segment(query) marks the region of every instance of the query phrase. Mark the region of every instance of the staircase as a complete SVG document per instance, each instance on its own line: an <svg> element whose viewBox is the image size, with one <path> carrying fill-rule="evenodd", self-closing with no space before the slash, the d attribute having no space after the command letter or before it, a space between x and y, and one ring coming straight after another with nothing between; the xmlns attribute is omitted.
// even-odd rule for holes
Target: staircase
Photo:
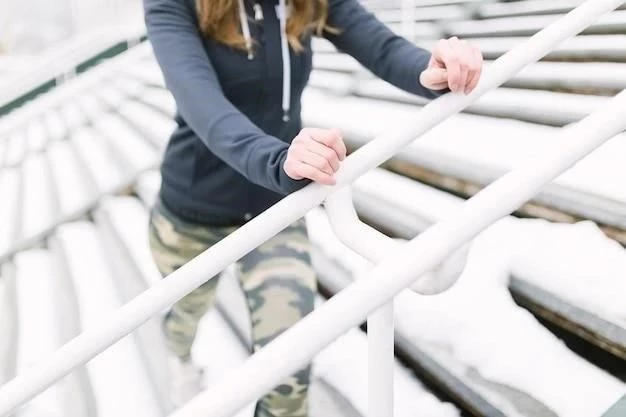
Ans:
<svg viewBox="0 0 626 417"><path fill-rule="evenodd" d="M563 222L556 226L537 219L508 218L476 242L465 279L443 296L428 299L408 292L396 298L396 377L396 416L430 416L617 417L623 414L626 372L626 311L616 295L625 291L626 252L602 232L626 244L626 196L623 185L626 138L621 134L554 183L517 215ZM173 127L174 101L167 91L148 43L143 42L37 97L0 119L0 218L5 219L0 234L0 333L0 384L81 332L98 326L103 317L160 280L146 240L149 210L159 186L158 166L164 145ZM365 175L354 185L355 203L361 217L389 235L406 239L418 234L504 172L552 144L555 128L573 123L604 104L609 96L626 87L623 49L626 26L623 11L616 11L539 63L530 66L511 81L426 135L386 165ZM28 404L18 416L165 416L170 412L167 359L157 317ZM306 125L339 128L354 150L392 125L409 121L424 102L373 78L351 58L341 54L323 40L315 40L314 72L303 102ZM474 40L492 60L581 1L528 0L511 2L444 0L428 0L415 7L414 41L426 47L439 37L455 35ZM311 407L313 416L365 416L367 408L366 339L357 328L335 342L315 360ZM209 386L248 357L247 310L231 271L226 271L220 285L217 307L204 318L194 350L195 361L205 367ZM314 260L322 288L319 302L341 290L364 271L365 263L336 240L323 213L313 210L307 218L315 249ZM396 31L405 30L398 1L369 1L367 6ZM509 269L498 262L503 243L514 257ZM237 416L251 416L250 407ZM594 263L583 262L586 253Z"/></svg>

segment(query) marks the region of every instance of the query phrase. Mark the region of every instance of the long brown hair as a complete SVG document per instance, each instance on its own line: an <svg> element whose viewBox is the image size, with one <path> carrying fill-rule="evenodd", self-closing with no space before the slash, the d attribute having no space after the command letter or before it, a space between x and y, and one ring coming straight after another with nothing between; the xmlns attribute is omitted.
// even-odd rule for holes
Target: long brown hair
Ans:
<svg viewBox="0 0 626 417"><path fill-rule="evenodd" d="M202 34L219 42L235 48L245 50L246 42L240 30L238 4L238 0L197 0L199 24ZM328 8L328 0L287 0L291 8L291 13L287 23L287 34L290 45L296 51L301 51L303 48L301 40L306 34L313 32L320 36L323 31L337 32L336 30L327 26Z"/></svg>

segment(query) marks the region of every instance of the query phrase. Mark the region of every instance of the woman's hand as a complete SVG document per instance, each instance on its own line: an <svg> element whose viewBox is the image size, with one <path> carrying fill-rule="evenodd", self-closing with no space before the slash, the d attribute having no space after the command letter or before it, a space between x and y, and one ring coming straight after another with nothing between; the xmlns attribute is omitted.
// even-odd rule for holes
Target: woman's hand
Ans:
<svg viewBox="0 0 626 417"><path fill-rule="evenodd" d="M447 40L441 39L432 51L432 55L427 69L420 74L420 81L423 86L432 90L440 90L448 88L453 92L468 94L475 88L479 81L483 66L483 57L481 51L476 47L464 40L459 40L456 36Z"/></svg>
<svg viewBox="0 0 626 417"><path fill-rule="evenodd" d="M287 175L291 178L297 180L305 179L310 179L316 182L327 185L335 185L334 173L339 169L340 161L344 160L346 156L346 147L338 129L327 129L305 128L296 136L289 147L287 157L283 167Z"/></svg>

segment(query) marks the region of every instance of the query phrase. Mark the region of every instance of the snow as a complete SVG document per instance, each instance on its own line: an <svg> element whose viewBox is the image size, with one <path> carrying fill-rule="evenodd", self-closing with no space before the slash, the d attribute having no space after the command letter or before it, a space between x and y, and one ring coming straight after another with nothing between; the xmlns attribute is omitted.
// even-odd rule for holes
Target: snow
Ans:
<svg viewBox="0 0 626 417"><path fill-rule="evenodd" d="M443 25L447 33L466 38L470 37L498 35L530 35L557 21L563 15L556 15L508 17L504 18L484 20L473 20L450 22ZM617 11L603 15L586 30L618 31L622 32L626 26L626 11Z"/></svg>
<svg viewBox="0 0 626 417"><path fill-rule="evenodd" d="M509 271L509 254L503 239L507 237L510 220L503 220L474 241L466 269L456 286L439 296L421 296L404 290L395 300L397 329L409 336L419 347L438 359L448 369L505 410L507 416L522 416L494 386L510 387L525 392L557 414L570 417L584 417L599 416L626 392L626 385L572 353L528 312L515 304L506 287ZM331 257L357 275L365 270L365 260L341 244L332 233L325 213L315 209L307 216L310 238ZM477 375L471 376L473 370Z"/></svg>
<svg viewBox="0 0 626 417"><path fill-rule="evenodd" d="M353 329L336 340L315 357L312 369L311 410L312 417L328 417L328 414L318 414L323 411L330 412L325 406L319 403L317 387L326 385L340 394L362 415L367 415L368 394L367 371L367 337L358 329ZM200 329L192 350L193 357L197 363L207 367L206 374L210 383L229 370L234 368L246 358L248 354L244 344L235 337L233 332L210 311L200 324ZM432 417L450 417L460 415L454 406L442 403L424 388L399 362L395 360L394 369L395 399L395 417L411 417L417 414ZM248 312L243 295L234 275L227 274L220 277L217 296L220 305L228 309L227 315L241 333L247 333L249 322ZM221 352L229 349L237 354L231 352L232 359L226 358L228 352ZM216 347L215 339L226 342ZM321 304L324 300L317 298L316 303ZM222 334L216 334L219 329ZM248 333L245 337L249 339Z"/></svg>
<svg viewBox="0 0 626 417"><path fill-rule="evenodd" d="M51 166L52 176L56 185L57 195L59 200L61 213L66 214L74 213L87 204L92 196L92 190L88 190L86 180L75 154L70 141L64 141L53 144L48 151L48 158Z"/></svg>
<svg viewBox="0 0 626 417"><path fill-rule="evenodd" d="M554 58L560 57L575 58L585 58L588 60L600 58L614 61L623 59L626 55L626 52L623 47L626 42L626 35L586 35L568 39L563 42L547 56ZM479 47L485 56L490 58L501 55L517 46L527 39L527 37L499 37L471 38L472 43ZM419 45L430 50L432 45L427 42L420 42Z"/></svg>
<svg viewBox="0 0 626 417"><path fill-rule="evenodd" d="M495 17L500 16L551 13L560 13L568 11L583 3L586 0L552 0L548 2L544 0L525 0L527 1L505 2L490 2L483 5L479 8L479 15L483 17Z"/></svg>
<svg viewBox="0 0 626 417"><path fill-rule="evenodd" d="M99 416L114 417L127 415L152 417L163 415L157 404L154 389L142 364L140 353L132 337L126 337L90 361L86 366L94 392ZM59 228L57 235L60 244L67 255L68 265L78 300L82 330L98 329L121 305L98 235L93 225L85 222L65 224Z"/></svg>
<svg viewBox="0 0 626 417"><path fill-rule="evenodd" d="M159 86L164 86L165 82L161 71L155 61L152 60L148 63L137 63L134 65L128 65L121 68L119 70L131 76L135 77L143 81L148 84L151 84Z"/></svg>
<svg viewBox="0 0 626 417"><path fill-rule="evenodd" d="M176 127L176 123L169 117L147 106L134 101L129 100L119 107L119 114L123 115L135 125L153 141L158 143L161 149L164 149L170 136Z"/></svg>
<svg viewBox="0 0 626 417"><path fill-rule="evenodd" d="M219 383L220 379L245 362L249 355L247 351L228 325L220 315L218 311L211 308L199 323L198 331L192 351L194 362L200 367L204 368L205 382L207 387ZM254 413L255 403L246 407L233 417L253 417Z"/></svg>
<svg viewBox="0 0 626 417"><path fill-rule="evenodd" d="M138 199L131 197L118 197L105 200L101 205L101 209L107 213L114 227L118 232L118 236L124 241L126 249L129 251L141 271L144 278L151 286L161 280L161 276L153 260L149 245L148 238L149 214L145 208Z"/></svg>
<svg viewBox="0 0 626 417"><path fill-rule="evenodd" d="M24 134L21 132L17 132L8 137L7 147L5 153L5 166L15 166L21 163L26 153L26 140Z"/></svg>
<svg viewBox="0 0 626 417"><path fill-rule="evenodd" d="M466 13L462 6L455 5L449 5L445 6L419 7L413 13L416 22L448 20L462 19L466 17ZM403 17L403 10L397 9L393 10L380 10L375 13L377 18L385 23L394 22L401 22Z"/></svg>
<svg viewBox="0 0 626 417"><path fill-rule="evenodd" d="M626 327L626 308L620 296L626 289L626 251L616 242L606 237L596 225L587 221L574 224L555 224L543 220L515 219L511 217L506 223L506 234L503 238L509 251L510 261L509 266L511 273L570 302L620 326ZM366 174L355 183L355 191L386 202L391 206L400 208L431 223L435 223L454 214L463 203L461 199L383 170L377 169Z"/></svg>
<svg viewBox="0 0 626 417"><path fill-rule="evenodd" d="M23 201L21 206L23 219L21 237L30 237L42 231L47 227L51 226L54 220L55 212L55 190L51 189L51 181L45 155L41 154L36 154L27 159L23 164Z"/></svg>
<svg viewBox="0 0 626 417"><path fill-rule="evenodd" d="M316 69L347 72L357 72L364 69L359 62L351 56L343 54L313 54L313 67Z"/></svg>
<svg viewBox="0 0 626 417"><path fill-rule="evenodd" d="M368 413L368 373L367 336L357 329L353 329L336 340L319 354L315 359L313 371L316 378L323 378L342 394L365 417ZM394 417L412 417L418 415L432 417L451 417L460 416L459 412L453 405L441 402L418 382L408 369L404 367L396 360L394 364Z"/></svg>
<svg viewBox="0 0 626 417"><path fill-rule="evenodd" d="M173 118L175 114L176 110L175 102L173 97L167 90L163 89L150 87L151 88L146 88L139 98L139 101L145 102L163 110L167 114Z"/></svg>
<svg viewBox="0 0 626 417"><path fill-rule="evenodd" d="M68 127L65 120L63 120L63 115L58 111L46 111L43 117L44 119L45 131L49 138L50 143L51 142L60 140L65 139L68 133Z"/></svg>
<svg viewBox="0 0 626 417"><path fill-rule="evenodd" d="M513 261L510 268L514 274L540 287L557 294L570 301L573 305L582 306L621 326L626 328L626 305L622 297L626 292L626 251L616 242L609 239L594 223L586 221L574 225L552 224L542 220L527 220L515 225L514 232L517 236L512 242Z"/></svg>
<svg viewBox="0 0 626 417"><path fill-rule="evenodd" d="M136 97L140 95L146 87L144 83L136 79L123 74L121 76L115 77L112 81L112 86L121 91L128 97Z"/></svg>
<svg viewBox="0 0 626 417"><path fill-rule="evenodd" d="M48 142L48 137L43 122L40 120L35 120L29 124L27 130L26 139L28 143L28 152L41 152L46 146Z"/></svg>
<svg viewBox="0 0 626 417"><path fill-rule="evenodd" d="M140 176L135 187L135 191L147 207L152 207L156 201L161 184L161 178L159 170L152 170L140 175Z"/></svg>
<svg viewBox="0 0 626 417"><path fill-rule="evenodd" d="M9 278L8 274L0 267L0 333L3 337L0 340L0 384L2 384L14 376L15 358L15 350L16 342L14 339L15 333L15 316L14 305L15 297L12 284L13 277ZM8 282L11 278L11 284Z"/></svg>
<svg viewBox="0 0 626 417"><path fill-rule="evenodd" d="M493 116L524 120L553 125L562 125L578 121L608 103L611 98L595 96L547 91L525 90L506 88L499 88L486 94L468 107L469 112L478 113ZM379 79L356 80L348 75L335 73L321 72L317 71L310 81L312 86L333 91L341 95L348 87L353 94L369 98L379 98L386 101L397 101L420 105L425 104L426 100L393 87Z"/></svg>
<svg viewBox="0 0 626 417"><path fill-rule="evenodd" d="M110 142L123 154L125 159L131 163L134 170L139 171L155 166L158 161L159 156L153 147L136 131L126 122L118 116L108 113L100 116L94 123L94 127L105 135Z"/></svg>
<svg viewBox="0 0 626 417"><path fill-rule="evenodd" d="M121 91L114 87L106 86L103 85L98 87L95 91L95 93L99 99L100 99L105 103L112 109L116 109L120 107L123 103L129 100L128 96L125 92Z"/></svg>
<svg viewBox="0 0 626 417"><path fill-rule="evenodd" d="M77 151L88 166L98 186L98 189L103 192L109 192L120 186L124 180L122 171L118 165L114 162L116 159L111 150L105 143L106 139L90 128L81 128L73 133L70 140L75 144Z"/></svg>
<svg viewBox="0 0 626 417"><path fill-rule="evenodd" d="M60 108L60 113L62 114L68 133L73 131L81 126L85 125L87 121L87 116L79 107L76 103L72 102L64 105Z"/></svg>
<svg viewBox="0 0 626 417"><path fill-rule="evenodd" d="M510 84L547 88L553 88L563 86L571 88L599 88L622 89L626 88L626 64L620 63L592 63L544 62L539 62L525 68L518 74L514 78Z"/></svg>
<svg viewBox="0 0 626 417"><path fill-rule="evenodd" d="M0 201L0 219L4 219L0 224L0 254L7 251L15 238L16 226L16 220L18 211L19 179L19 171L16 169L5 169L0 172L0 191L2 189L3 197Z"/></svg>
<svg viewBox="0 0 626 417"><path fill-rule="evenodd" d="M17 374L22 373L35 363L45 358L61 346L62 342L61 330L62 322L55 296L55 289L58 284L57 272L48 252L40 250L33 250L20 253L15 257L16 277L16 299L18 323L17 358ZM30 401L16 414L20 417L65 417L70 415L66 382L62 380L57 383Z"/></svg>
<svg viewBox="0 0 626 417"><path fill-rule="evenodd" d="M506 171L531 158L558 141L563 141L563 147L567 146L567 137L556 135L557 128L536 125L518 121L461 114L453 116L412 143L403 153L423 160L426 154L431 165L440 161L454 161L454 169L468 171L470 167L478 167L482 182L492 180ZM308 90L303 101L303 118L306 125L338 127L362 138L373 138L387 130L389 126L408 125L419 110L413 106L349 97L341 98L325 94L315 90ZM622 134L610 140L553 182L560 186L621 203L626 202L626 190L621 179L626 178L626 169L621 156L626 154L626 135Z"/></svg>

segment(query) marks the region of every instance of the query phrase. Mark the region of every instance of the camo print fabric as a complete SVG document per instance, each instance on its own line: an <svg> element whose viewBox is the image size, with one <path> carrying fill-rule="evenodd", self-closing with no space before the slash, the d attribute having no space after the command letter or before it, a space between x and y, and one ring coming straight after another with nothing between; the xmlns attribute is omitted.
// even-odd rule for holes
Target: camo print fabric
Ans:
<svg viewBox="0 0 626 417"><path fill-rule="evenodd" d="M245 294L251 318L253 350L257 351L270 342L313 309L316 290L316 278L310 262L310 245L307 234L305 220L301 219L281 232L237 262L236 269L241 286ZM150 244L153 256L162 275L168 275L237 229L237 227L217 227L192 223L179 218L169 211L158 201L152 211L149 233ZM213 303L218 279L211 279L175 304L166 315L162 325L169 350L184 360L189 360L199 321ZM310 367L306 367L286 380L260 400L257 405L256 417L306 417L308 408L307 396L310 377Z"/></svg>

